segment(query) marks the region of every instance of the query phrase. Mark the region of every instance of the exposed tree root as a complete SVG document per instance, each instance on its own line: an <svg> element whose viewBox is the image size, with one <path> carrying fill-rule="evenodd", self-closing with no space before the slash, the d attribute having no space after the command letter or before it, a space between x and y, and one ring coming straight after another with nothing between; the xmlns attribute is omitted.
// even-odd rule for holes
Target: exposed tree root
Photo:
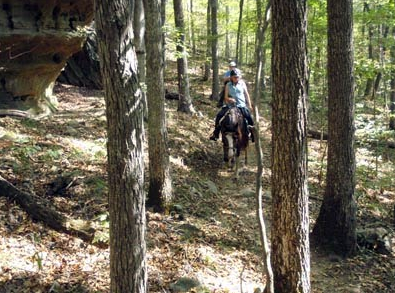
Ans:
<svg viewBox="0 0 395 293"><path fill-rule="evenodd" d="M11 116L22 117L27 118L31 118L32 115L28 112L27 111L15 110L10 109L6 110L4 109L0 109L0 117Z"/></svg>
<svg viewBox="0 0 395 293"><path fill-rule="evenodd" d="M49 227L57 231L78 237L85 241L91 242L94 235L94 228L85 229L78 221L69 221L66 217L55 211L51 203L44 199L35 195L27 193L18 189L9 182L0 176L0 195L5 197L12 201L16 202L33 220L41 222L45 224ZM85 227L87 226L85 222Z"/></svg>

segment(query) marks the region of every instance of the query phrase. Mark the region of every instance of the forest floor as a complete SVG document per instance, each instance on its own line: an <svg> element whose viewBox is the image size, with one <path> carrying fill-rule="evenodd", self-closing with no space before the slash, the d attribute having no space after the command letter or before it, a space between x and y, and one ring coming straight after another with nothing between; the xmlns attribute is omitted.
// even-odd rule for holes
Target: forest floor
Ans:
<svg viewBox="0 0 395 293"><path fill-rule="evenodd" d="M19 206L4 197L0 197L0 293L17 292L109 292L108 216L107 212L105 106L102 92L57 83L56 92L59 102L59 111L51 117L39 121L9 117L0 117L0 175L19 189L49 199L60 213L72 219L88 220L96 235L92 243L50 229L41 223L33 222ZM215 104L209 97L209 81L204 87L198 77L191 77L191 89L196 115L190 116L177 112L177 100L166 100L166 105L175 206L168 216L147 211L147 251L149 292L179 292L174 284L183 277L197 279L201 284L200 289L193 288L190 292L243 292L253 293L264 286L261 249L255 207L255 147L249 146L249 163L243 167L240 181L234 182L233 175L223 165L221 143L208 140L216 111ZM311 246L311 275L312 293L349 292L395 292L395 253L383 254L361 247L356 256L348 259L318 251ZM395 149L380 148L380 155L373 153L379 149L358 143L357 168L358 227L382 228L392 232L395 189L393 182ZM309 183L311 228L319 211L324 187L326 141L309 139ZM270 124L266 105L262 105L261 131L260 135L264 146L264 206L267 228L270 229ZM170 91L177 91L172 81L167 81L166 86ZM364 125L369 125L369 119L365 117ZM394 242L393 234L389 233L390 241Z"/></svg>

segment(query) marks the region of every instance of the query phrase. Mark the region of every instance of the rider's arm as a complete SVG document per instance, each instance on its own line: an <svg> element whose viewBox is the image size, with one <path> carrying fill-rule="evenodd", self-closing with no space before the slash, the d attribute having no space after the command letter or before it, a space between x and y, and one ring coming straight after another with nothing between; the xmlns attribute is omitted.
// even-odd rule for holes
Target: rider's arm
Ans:
<svg viewBox="0 0 395 293"><path fill-rule="evenodd" d="M231 97L229 97L229 89L227 84L225 87L224 98L225 105L226 104L230 104L235 102L235 100Z"/></svg>

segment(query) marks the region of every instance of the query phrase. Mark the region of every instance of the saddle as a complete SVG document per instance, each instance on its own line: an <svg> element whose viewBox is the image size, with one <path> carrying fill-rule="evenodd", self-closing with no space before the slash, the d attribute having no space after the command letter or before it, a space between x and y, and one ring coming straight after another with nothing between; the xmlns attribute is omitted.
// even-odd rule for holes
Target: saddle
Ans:
<svg viewBox="0 0 395 293"><path fill-rule="evenodd" d="M243 113L242 112L239 108L234 106L229 108L219 122L220 125L223 132L236 132L240 120L241 118L244 124L245 122L245 126L244 129L247 129L247 121L244 117Z"/></svg>

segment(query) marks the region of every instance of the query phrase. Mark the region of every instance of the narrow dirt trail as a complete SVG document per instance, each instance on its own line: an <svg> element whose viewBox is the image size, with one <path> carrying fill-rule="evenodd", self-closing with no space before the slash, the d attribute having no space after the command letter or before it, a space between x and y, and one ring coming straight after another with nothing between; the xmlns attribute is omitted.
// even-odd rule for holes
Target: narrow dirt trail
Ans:
<svg viewBox="0 0 395 293"><path fill-rule="evenodd" d="M102 237L102 245L93 245L78 238L56 232L41 224L33 222L15 203L0 198L0 293L8 292L54 292L109 292L109 250L105 243L108 238L107 217L105 106L101 92L59 85L56 89L61 101L61 110L49 119L38 121L6 117L0 119L1 175L20 188L48 198L68 217L89 219ZM205 95L194 99L198 113L192 117L177 112L177 101L167 101L166 111L168 126L173 185L176 209L165 215L147 212L147 253L149 293L170 292L170 286L182 277L193 277L199 279L207 292L224 293L251 293L263 283L260 248L255 209L255 182L256 166L254 145L249 146L249 164L242 170L239 182L234 182L232 174L223 166L221 142L211 142L208 138L213 126L213 118L217 109ZM312 246L311 261L312 293L344 293L348 292L383 293L395 292L394 255L380 255L370 251L363 251L353 258L345 260L333 255L318 254ZM270 125L262 120L265 174L263 178L265 218L269 232L271 203L270 188ZM57 178L70 173L78 177L78 184L72 186L65 194L50 196L46 192L49 185ZM310 141L310 183L317 181L318 168L313 165L319 159L318 147ZM312 222L319 208L321 187L311 188L310 209Z"/></svg>

